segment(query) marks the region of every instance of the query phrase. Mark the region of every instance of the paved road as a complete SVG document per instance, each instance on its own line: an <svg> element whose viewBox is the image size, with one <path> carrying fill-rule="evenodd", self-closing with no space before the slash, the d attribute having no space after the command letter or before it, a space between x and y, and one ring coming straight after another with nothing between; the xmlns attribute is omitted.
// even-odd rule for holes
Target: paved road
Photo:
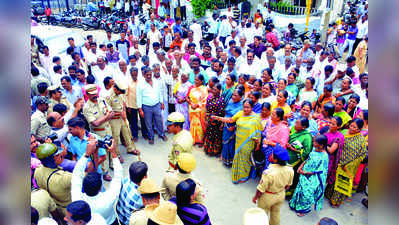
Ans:
<svg viewBox="0 0 399 225"><path fill-rule="evenodd" d="M206 205L213 225L242 225L243 214L247 208L255 206L251 200L255 192L259 178L252 180L244 184L234 185L231 181L231 174L230 169L226 168L215 157L211 158L204 154L202 149L195 148L194 153L197 160L197 167L194 172L195 177L199 179L206 188ZM295 224L300 225L317 224L318 220L327 216L335 219L339 224L354 225L368 224L368 211L360 202L364 195L362 194L356 194L352 202L345 202L340 208L336 209L331 208L325 199L323 210L317 213L313 212L302 218L297 217L295 213L289 209L287 200L281 210L281 225L290 225ZM143 160L149 165L149 175L160 185L163 177L168 167L167 158L169 152L172 144L171 140L173 136L169 134L169 139L166 143L156 137L155 141L155 145L149 145L148 142L141 138L136 144L137 148L141 150L143 155ZM124 177L128 176L128 168L131 163L137 160L137 157L130 155L126 155L125 151L121 150L123 156L125 160L124 166Z"/></svg>

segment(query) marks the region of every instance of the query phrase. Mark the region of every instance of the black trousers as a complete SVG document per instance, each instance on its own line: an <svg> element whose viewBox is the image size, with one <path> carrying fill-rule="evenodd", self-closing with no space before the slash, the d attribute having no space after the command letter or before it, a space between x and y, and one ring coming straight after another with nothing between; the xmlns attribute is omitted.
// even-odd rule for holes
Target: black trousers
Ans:
<svg viewBox="0 0 399 225"><path fill-rule="evenodd" d="M186 14L186 6L181 6L181 18L182 20L186 20L187 19Z"/></svg>
<svg viewBox="0 0 399 225"><path fill-rule="evenodd" d="M109 7L105 7L105 13L107 14L111 13L111 8Z"/></svg>
<svg viewBox="0 0 399 225"><path fill-rule="evenodd" d="M127 108L127 118L129 122L130 128L132 135L133 138L138 138L138 118L139 116L138 109L131 108ZM140 116L140 122L142 135L144 138L148 138L148 131L145 124L144 118L141 118Z"/></svg>

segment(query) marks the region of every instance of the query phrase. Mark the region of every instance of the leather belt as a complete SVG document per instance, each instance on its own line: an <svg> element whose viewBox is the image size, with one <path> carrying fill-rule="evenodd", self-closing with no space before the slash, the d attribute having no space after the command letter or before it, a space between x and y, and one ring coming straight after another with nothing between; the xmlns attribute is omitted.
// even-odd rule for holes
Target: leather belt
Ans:
<svg viewBox="0 0 399 225"><path fill-rule="evenodd" d="M93 128L94 131L105 131L105 128Z"/></svg>
<svg viewBox="0 0 399 225"><path fill-rule="evenodd" d="M120 116L113 116L112 119L120 119L122 117Z"/></svg>

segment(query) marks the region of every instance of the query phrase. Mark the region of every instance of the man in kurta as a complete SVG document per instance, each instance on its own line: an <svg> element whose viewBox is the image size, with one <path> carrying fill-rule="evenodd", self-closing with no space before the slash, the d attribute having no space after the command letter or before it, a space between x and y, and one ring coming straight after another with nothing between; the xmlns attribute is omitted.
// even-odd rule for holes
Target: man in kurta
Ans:
<svg viewBox="0 0 399 225"><path fill-rule="evenodd" d="M172 112L168 117L167 123L167 127L169 132L174 134L173 140L172 145L173 143L172 149L168 157L169 167L170 170L175 170L177 169L176 165L179 154L184 152L188 153L192 153L193 141L193 139L190 132L182 128L185 121L184 115L178 112Z"/></svg>
<svg viewBox="0 0 399 225"><path fill-rule="evenodd" d="M287 161L289 160L289 156L287 150L280 146L276 146L273 151L269 159L272 164L263 172L261 180L257 187L256 193L252 200L255 204L257 203L258 207L264 209L267 214L268 214L270 219L269 222L270 225L280 225L280 209L284 201L285 197L285 190L289 188L293 180L294 172L291 166L287 165Z"/></svg>

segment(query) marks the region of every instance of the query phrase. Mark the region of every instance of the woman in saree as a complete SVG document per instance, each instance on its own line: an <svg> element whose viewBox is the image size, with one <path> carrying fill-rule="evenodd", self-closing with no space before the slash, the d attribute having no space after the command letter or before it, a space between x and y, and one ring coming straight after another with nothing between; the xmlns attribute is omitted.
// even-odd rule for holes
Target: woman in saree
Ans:
<svg viewBox="0 0 399 225"><path fill-rule="evenodd" d="M299 112L295 113L293 117L288 119L288 121L289 127L293 127L298 119L301 117L309 118L308 119L309 123L309 127L307 129L311 134L312 136L316 136L319 131L317 122L313 119L311 114L312 110L312 105L310 102L306 101L304 101L301 106L301 108Z"/></svg>
<svg viewBox="0 0 399 225"><path fill-rule="evenodd" d="M329 124L329 130L325 134L328 140L327 145L327 152L329 156L329 161L327 177L327 183L325 193L326 197L329 196L331 197L334 191L334 187L336 176L336 172L341 155L344 142L344 135L337 130L342 126L342 119L339 117L333 117Z"/></svg>
<svg viewBox="0 0 399 225"><path fill-rule="evenodd" d="M254 112L258 114L262 111L261 110L262 105L258 102L261 95L261 93L256 91L251 91L249 95L248 94L248 98L250 98L254 103L253 110L252 108L253 112Z"/></svg>
<svg viewBox="0 0 399 225"><path fill-rule="evenodd" d="M260 92L262 91L263 83L261 79L256 79L254 82L252 91L255 92Z"/></svg>
<svg viewBox="0 0 399 225"><path fill-rule="evenodd" d="M357 192L363 192L365 189L367 182L368 178L367 173L368 160L366 158L359 166L359 168L354 179L353 185L353 189L357 190ZM361 131L360 132L365 138L368 148L368 110L364 110L359 113L359 118L363 120L364 121L364 125Z"/></svg>
<svg viewBox="0 0 399 225"><path fill-rule="evenodd" d="M328 85L325 85L323 92L323 94L321 94L316 103L315 110L315 112L320 113L322 108L323 108L324 104L329 103L335 104L335 98L332 94L333 88L331 84Z"/></svg>
<svg viewBox="0 0 399 225"><path fill-rule="evenodd" d="M222 160L224 165L227 166L231 166L232 164L235 152L235 147L236 137L235 133L236 129L236 124L234 123L224 123L223 134L223 141ZM228 103L225 110L225 117L230 118L234 116L235 114L243 109L242 97L244 96L244 91L240 89L236 89L233 93L231 100Z"/></svg>
<svg viewBox="0 0 399 225"><path fill-rule="evenodd" d="M315 118L319 128L319 130L320 132L323 128L328 126L331 119L334 115L335 110L335 106L331 103L325 103L321 111L321 113L314 113L313 116Z"/></svg>
<svg viewBox="0 0 399 225"><path fill-rule="evenodd" d="M190 129L189 118L189 105L186 100L186 98L189 89L192 85L188 80L188 74L182 72L181 77L181 81L176 84L174 91L174 95L176 99L176 111L181 113L185 116L185 121L183 127L184 129L188 130Z"/></svg>
<svg viewBox="0 0 399 225"><path fill-rule="evenodd" d="M314 210L319 211L322 209L323 205L325 186L327 175L329 159L327 152L327 144L328 138L324 135L317 135L313 143L314 147L314 151L309 154L309 158L304 162L301 165L298 170L299 175L300 173L299 182L292 198L289 203L289 207L297 213L297 215L301 217L308 213L312 211L312 205L314 205Z"/></svg>
<svg viewBox="0 0 399 225"><path fill-rule="evenodd" d="M266 159L268 159L273 150L276 145L279 145L286 149L289 138L289 129L284 120L284 113L283 109L279 108L272 109L271 121L265 128L262 134L263 140L263 145L262 150L264 153ZM264 170L267 169L270 163L268 160L265 160Z"/></svg>
<svg viewBox="0 0 399 225"><path fill-rule="evenodd" d="M359 69L359 73L361 74L364 73L367 60L368 41L368 37L366 35L366 38L362 41L359 44L356 49L354 53L354 55L356 58L356 64Z"/></svg>
<svg viewBox="0 0 399 225"><path fill-rule="evenodd" d="M352 119L358 118L362 110L358 106L358 105L360 101L360 97L358 94L354 93L349 98L347 106L346 105L345 110Z"/></svg>
<svg viewBox="0 0 399 225"><path fill-rule="evenodd" d="M262 131L264 130L268 123L270 123L271 109L271 105L269 103L265 102L266 103L262 103L261 107L260 118L261 119Z"/></svg>
<svg viewBox="0 0 399 225"><path fill-rule="evenodd" d="M253 150L259 150L261 134L261 127L260 120L259 116L252 111L253 105L253 101L249 99L245 99L243 103L243 110L238 112L234 116L230 118L224 117L212 116L212 119L218 120L227 123L236 123L237 128L236 132L236 136L235 153L232 166L232 181L234 184L243 183L247 181L250 177L251 165L250 156Z"/></svg>
<svg viewBox="0 0 399 225"><path fill-rule="evenodd" d="M235 80L236 82L236 76L233 74L228 74L226 77L225 81L225 85L223 87L222 95L221 95L224 99L226 103L229 103L230 99L231 99L236 85Z"/></svg>
<svg viewBox="0 0 399 225"><path fill-rule="evenodd" d="M207 155L212 156L217 156L222 152L222 147L223 123L219 121L213 120L211 118L212 115L221 116L222 118L225 114L225 107L226 105L224 99L220 95L222 86L219 82L212 87L211 92L212 96L207 100L206 105L206 114L205 118L206 124L206 129L204 141L204 150Z"/></svg>
<svg viewBox="0 0 399 225"><path fill-rule="evenodd" d="M276 92L279 93L281 91L282 91L286 90L287 84L287 80L282 78L278 80ZM290 105L294 103L295 103L296 98L287 90L288 94L287 104Z"/></svg>
<svg viewBox="0 0 399 225"><path fill-rule="evenodd" d="M295 73L290 72L288 75L287 80L287 85L285 89L286 90L292 95L294 99L296 99L299 93L299 90L295 83L297 77Z"/></svg>
<svg viewBox="0 0 399 225"><path fill-rule="evenodd" d="M297 171L299 167L308 157L313 148L312 141L312 136L307 129L309 126L309 122L308 118L304 117L300 117L300 118L296 120L295 125L291 130L287 146L287 150L289 155L289 159L288 163L293 167L294 171L294 177L293 182L289 189L286 192L286 196L291 196L293 193L299 181L299 175Z"/></svg>
<svg viewBox="0 0 399 225"><path fill-rule="evenodd" d="M284 112L284 118L285 120L293 116L293 114L290 107L287 103L288 96L288 92L285 90L283 90L277 93L276 101L272 102L271 105L272 111L277 108L281 108Z"/></svg>
<svg viewBox="0 0 399 225"><path fill-rule="evenodd" d="M318 95L316 91L314 90L315 80L313 77L307 77L305 83L305 87L302 89L301 89L299 93L296 102L296 106L298 110L303 101L308 101L312 103L313 109L315 106L316 102L318 98Z"/></svg>
<svg viewBox="0 0 399 225"><path fill-rule="evenodd" d="M276 100L276 96L273 93L274 88L273 87L270 83L266 83L268 84L263 85L262 90L262 95L260 100L259 101L261 104L265 102L271 103L270 104Z"/></svg>
<svg viewBox="0 0 399 225"><path fill-rule="evenodd" d="M262 70L262 73L261 78L263 82L263 85L267 84L271 84L273 87L273 89L276 89L277 88L277 84L274 79L272 75L272 70L270 68L266 68Z"/></svg>
<svg viewBox="0 0 399 225"><path fill-rule="evenodd" d="M206 86L204 86L204 76L200 74L195 77L194 84L189 90L186 99L189 105L189 109L190 131L194 141L193 145L197 144L199 147L203 147L203 140L206 127L205 126L205 106L208 95L208 90Z"/></svg>
<svg viewBox="0 0 399 225"><path fill-rule="evenodd" d="M338 166L342 168L352 179L355 177L357 171L360 164L367 154L367 143L365 138L360 132L364 125L364 121L359 118L355 119L349 124L348 133L345 137L344 143L341 155ZM346 198L346 196L338 191L334 191L331 196L327 194L327 197L330 201L330 203L334 209L341 205Z"/></svg>
<svg viewBox="0 0 399 225"><path fill-rule="evenodd" d="M333 116L339 116L342 120L342 128L345 128L348 122L352 119L349 115L344 109L345 103L346 105L346 99L341 96L340 96L336 98L335 107L335 114L334 112Z"/></svg>

